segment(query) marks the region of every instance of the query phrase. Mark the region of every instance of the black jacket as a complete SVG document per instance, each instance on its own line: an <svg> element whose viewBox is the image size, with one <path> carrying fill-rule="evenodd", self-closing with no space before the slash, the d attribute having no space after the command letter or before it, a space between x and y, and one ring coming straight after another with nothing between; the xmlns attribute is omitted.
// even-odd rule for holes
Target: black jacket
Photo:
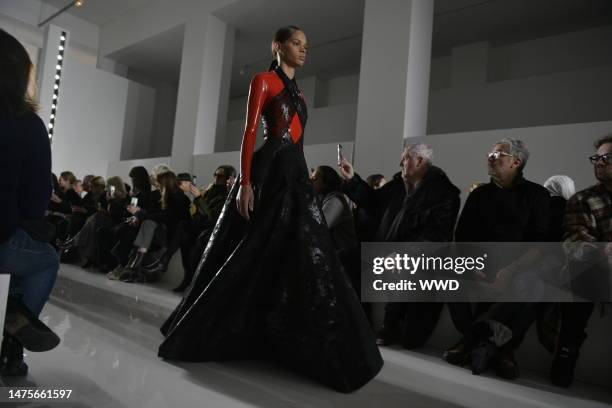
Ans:
<svg viewBox="0 0 612 408"><path fill-rule="evenodd" d="M502 188L493 182L486 184L475 189L468 197L458 222L455 237L457 242L548 242L550 238L550 195L544 187L538 184L526 180L519 175L513 185L507 188Z"/></svg>
<svg viewBox="0 0 612 408"><path fill-rule="evenodd" d="M42 220L51 195L51 150L46 126L35 113L28 113L18 117L13 117L5 113L0 113L0 179L0 243L9 239L24 221L33 220Z"/></svg>
<svg viewBox="0 0 612 408"><path fill-rule="evenodd" d="M384 242L441 242L452 241L453 232L460 205L460 190L454 186L444 172L436 166L431 166L421 182L410 196L406 195L405 185L400 173L396 174L393 179L378 190L373 190L356 174L351 180L344 183L343 190L348 197L368 213L370 217L378 226L373 237L373 241Z"/></svg>
<svg viewBox="0 0 612 408"><path fill-rule="evenodd" d="M173 237L178 227L179 221L188 221L191 217L189 209L191 203L189 199L183 192L179 190L180 191L169 193L167 199L167 207L156 212L138 212L137 215L140 220L151 220L166 226L169 241Z"/></svg>

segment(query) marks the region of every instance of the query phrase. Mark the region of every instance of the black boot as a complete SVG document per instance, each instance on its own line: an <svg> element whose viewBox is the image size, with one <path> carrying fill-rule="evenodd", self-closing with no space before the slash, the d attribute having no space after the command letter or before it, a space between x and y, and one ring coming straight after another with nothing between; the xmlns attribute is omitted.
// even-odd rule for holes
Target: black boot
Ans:
<svg viewBox="0 0 612 408"><path fill-rule="evenodd" d="M498 350L497 346L490 341L487 340L482 342L475 348L471 351L470 355L470 359L472 374L478 375L484 371L498 355Z"/></svg>
<svg viewBox="0 0 612 408"><path fill-rule="evenodd" d="M5 335L3 339L0 354L0 375L5 376L26 376L28 372L28 366L23 360L23 346L13 337L9 335Z"/></svg>
<svg viewBox="0 0 612 408"><path fill-rule="evenodd" d="M586 337L586 333L582 338L572 342L560 342L552 364L550 376L552 384L560 387L567 388L571 386L574 380L575 367L579 356L579 351L582 343Z"/></svg>
<svg viewBox="0 0 612 408"><path fill-rule="evenodd" d="M449 363L453 365L464 366L469 361L470 351L469 347L466 344L465 340L462 338L461 340L451 347L445 350L443 354L443 359Z"/></svg>
<svg viewBox="0 0 612 408"><path fill-rule="evenodd" d="M170 261L171 254L168 253L164 247L155 253L150 253L147 258L146 265L143 265L142 270L143 273L149 275L158 275L160 276L167 271L168 265Z"/></svg>
<svg viewBox="0 0 612 408"><path fill-rule="evenodd" d="M35 316L23 302L21 296L11 295L8 299L7 304L6 319L4 327L5 333L13 337L28 350L36 352L41 352L50 350L56 347L60 343L60 338L47 326Z"/></svg>
<svg viewBox="0 0 612 408"><path fill-rule="evenodd" d="M128 263L119 277L119 280L125 282L134 282L135 278L139 271L146 254L145 252L135 251L130 257Z"/></svg>

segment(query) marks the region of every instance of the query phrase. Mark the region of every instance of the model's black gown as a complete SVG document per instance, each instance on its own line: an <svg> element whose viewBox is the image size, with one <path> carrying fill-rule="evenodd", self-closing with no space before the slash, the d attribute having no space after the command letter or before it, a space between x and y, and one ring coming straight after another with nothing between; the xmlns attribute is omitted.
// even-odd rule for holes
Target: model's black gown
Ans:
<svg viewBox="0 0 612 408"><path fill-rule="evenodd" d="M295 103L286 87L266 107L262 113L266 140L254 154L251 174L255 195L255 211L248 224L237 212L235 204L239 183L234 184L198 267L195 277L181 302L161 328L166 338L159 348L159 356L169 359L192 361L214 361L257 358L272 359L340 391L349 392L362 386L378 373L383 364L374 336L357 297L335 253L332 240L313 190L303 152L303 137L295 144L288 131L291 119L297 112L304 127L306 118L305 103Z"/></svg>

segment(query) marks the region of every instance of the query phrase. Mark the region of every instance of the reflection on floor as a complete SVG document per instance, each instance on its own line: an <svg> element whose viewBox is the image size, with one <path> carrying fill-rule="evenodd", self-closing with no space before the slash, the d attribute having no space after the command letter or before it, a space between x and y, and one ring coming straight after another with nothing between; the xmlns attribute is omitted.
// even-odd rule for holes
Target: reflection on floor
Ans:
<svg viewBox="0 0 612 408"><path fill-rule="evenodd" d="M509 382L488 376L472 376L468 370L450 366L441 360L436 353L418 353L392 348L383 349L385 365L378 377L356 393L346 395L335 392L272 364L258 361L223 363L191 363L171 364L156 357L157 348L162 338L157 327L179 298L165 288L107 281L103 276L64 265L52 301L45 308L42 317L62 338L60 346L48 353L29 353L26 357L31 375L21 380L4 379L7 386L24 386L73 390L71 401L77 407L237 407L245 406L266 407L457 407L611 407L612 395L609 390L578 384L569 392L549 386L542 375L526 372L519 381Z"/></svg>

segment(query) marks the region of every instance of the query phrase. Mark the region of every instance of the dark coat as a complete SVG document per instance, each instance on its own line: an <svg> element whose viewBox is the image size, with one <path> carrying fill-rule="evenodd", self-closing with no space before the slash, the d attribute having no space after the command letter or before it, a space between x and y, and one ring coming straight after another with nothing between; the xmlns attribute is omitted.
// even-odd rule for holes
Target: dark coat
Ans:
<svg viewBox="0 0 612 408"><path fill-rule="evenodd" d="M373 190L356 174L351 180L344 183L343 188L344 193L370 216L378 226L373 237L373 241L384 242L443 242L452 241L453 232L460 205L460 190L453 185L442 169L432 165L412 195L407 196L404 181L399 173L394 176L392 180L377 190Z"/></svg>

